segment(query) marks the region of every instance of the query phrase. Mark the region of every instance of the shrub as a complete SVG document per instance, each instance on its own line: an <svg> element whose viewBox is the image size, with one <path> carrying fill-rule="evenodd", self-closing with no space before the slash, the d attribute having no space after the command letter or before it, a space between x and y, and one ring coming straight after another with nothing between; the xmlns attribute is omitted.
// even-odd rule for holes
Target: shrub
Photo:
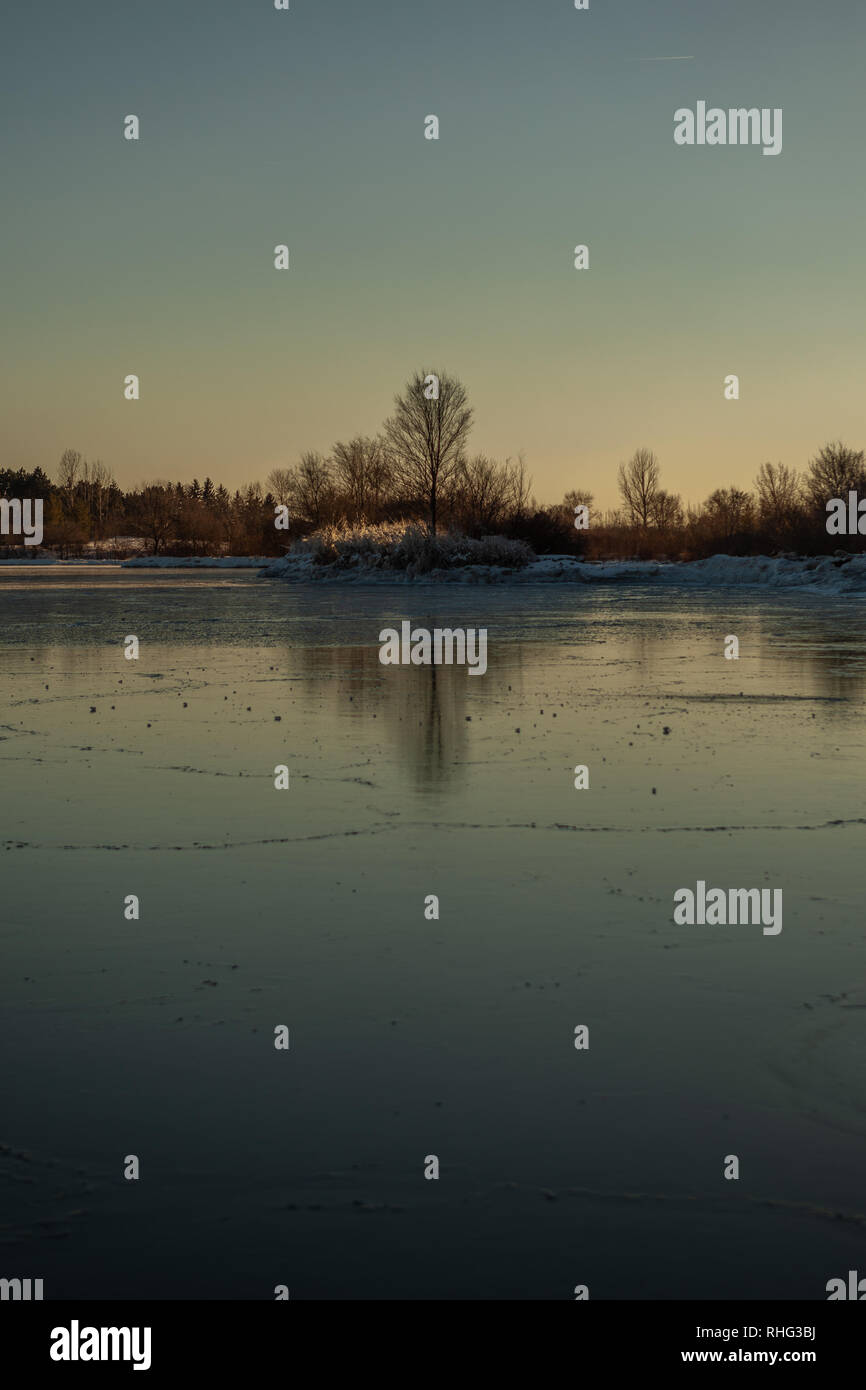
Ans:
<svg viewBox="0 0 866 1390"><path fill-rule="evenodd" d="M422 527L402 521L375 524L327 525L292 546L291 554L311 556L315 564L335 566L403 570L419 573L471 565L488 565L521 569L535 558L532 549L522 541L498 535L485 536L475 539L453 531L433 537Z"/></svg>

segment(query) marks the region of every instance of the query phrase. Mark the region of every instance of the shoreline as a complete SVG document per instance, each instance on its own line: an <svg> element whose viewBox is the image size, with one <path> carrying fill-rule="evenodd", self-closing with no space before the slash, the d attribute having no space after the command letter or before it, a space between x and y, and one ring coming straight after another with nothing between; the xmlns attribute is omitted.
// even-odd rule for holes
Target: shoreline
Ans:
<svg viewBox="0 0 866 1390"><path fill-rule="evenodd" d="M446 584L471 585L640 585L706 588L748 587L816 590L839 596L866 593L866 553L838 552L834 555L737 557L721 554L695 561L635 560L585 561L569 555L542 555L522 568L478 563L422 570L412 565L402 569L361 563L317 564L309 554L280 558L258 556L187 557L141 556L124 560L36 557L26 560L0 558L0 569L34 570L138 569L152 571L254 571L258 578L298 583L362 586L399 585L428 586Z"/></svg>

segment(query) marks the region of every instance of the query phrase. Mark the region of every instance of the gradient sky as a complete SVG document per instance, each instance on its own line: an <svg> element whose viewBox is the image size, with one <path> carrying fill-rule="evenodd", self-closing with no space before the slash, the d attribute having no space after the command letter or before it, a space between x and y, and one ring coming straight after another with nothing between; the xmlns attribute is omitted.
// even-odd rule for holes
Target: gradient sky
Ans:
<svg viewBox="0 0 866 1390"><path fill-rule="evenodd" d="M55 468L64 446L104 459L124 487L149 477L211 477L233 487L357 432L375 433L412 369L443 365L464 379L477 414L470 445L500 457L523 450L541 501L584 486L612 506L617 462L645 443L659 454L663 484L695 502L721 483L748 485L765 458L801 466L830 437L866 446L864 316L866 9L860 0L599 0L583 13L565 0L295 0L284 14L266 0L35 3L7 8L0 73L2 128L2 465ZM704 99L711 105L784 108L784 151L774 159L753 148L679 148L673 144L674 110ZM123 401L125 373L140 374L142 400ZM590 244L591 270L573 270L573 246ZM290 245L291 270L273 270L273 245ZM725 374L740 375L741 401L723 400ZM123 117L141 117L141 141L123 140ZM439 143L422 138L427 113L440 116ZM643 61L692 54L691 62Z"/></svg>

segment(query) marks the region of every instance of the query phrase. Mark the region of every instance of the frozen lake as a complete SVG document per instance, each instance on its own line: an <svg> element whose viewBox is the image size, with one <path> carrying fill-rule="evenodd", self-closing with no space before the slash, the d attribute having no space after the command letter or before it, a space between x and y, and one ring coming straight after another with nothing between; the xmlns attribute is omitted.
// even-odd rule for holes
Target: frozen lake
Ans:
<svg viewBox="0 0 866 1390"><path fill-rule="evenodd" d="M866 836L866 608L824 593L601 586L292 586L244 572L56 568L0 571L2 828L0 1224L4 1276L44 1277L46 1298L266 1298L285 1283L294 1298L570 1298L579 1283L595 1298L825 1298L826 1280L866 1266L866 1092L866 945L861 897ZM379 664L378 631L406 619L420 626L487 627L487 672ZM696 884L783 889L785 927L674 925L673 892ZM122 1177L127 1154L140 1157L139 1182ZM140 896L140 920L124 920L126 895ZM275 765L289 766L290 790L274 790ZM139 636L140 660L123 659L126 635ZM278 1024L291 1029L288 1053L272 1046ZM589 766L590 789L574 790L575 765ZM724 1180L725 1156L739 1156L740 1180ZM440 1181L424 1180L426 1156L439 1156ZM726 635L739 637L740 660L723 659ZM429 894L440 898L439 921L424 919ZM589 1027L589 1050L572 1045L579 1024Z"/></svg>

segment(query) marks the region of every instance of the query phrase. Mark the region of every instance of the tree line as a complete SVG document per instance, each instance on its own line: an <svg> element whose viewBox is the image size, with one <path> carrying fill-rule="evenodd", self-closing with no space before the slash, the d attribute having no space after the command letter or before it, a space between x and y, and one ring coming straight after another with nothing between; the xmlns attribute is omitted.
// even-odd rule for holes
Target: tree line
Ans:
<svg viewBox="0 0 866 1390"><path fill-rule="evenodd" d="M564 552L598 558L627 556L697 558L714 553L747 554L789 551L812 553L857 546L858 538L827 535L826 503L853 490L866 497L865 454L840 442L826 444L801 472L783 463L762 463L750 491L734 485L717 488L700 505L689 505L662 487L659 460L649 448L639 448L618 470L619 507L596 513L591 491L577 486L552 506L537 503L523 458L499 460L467 448L474 416L462 381L444 372L416 372L395 399L392 414L376 436L361 435L334 444L328 453L305 451L294 465L273 469L265 480L231 491L207 477L186 483L157 480L123 491L107 466L70 448L63 452L54 481L42 470L0 470L0 496L44 499L44 545L64 555L123 552L134 538L158 555L281 554L292 541L332 526L357 529L390 521L421 522L433 536L442 528L475 537L498 534L525 541L538 553ZM289 524L279 530L275 524L278 507Z"/></svg>

